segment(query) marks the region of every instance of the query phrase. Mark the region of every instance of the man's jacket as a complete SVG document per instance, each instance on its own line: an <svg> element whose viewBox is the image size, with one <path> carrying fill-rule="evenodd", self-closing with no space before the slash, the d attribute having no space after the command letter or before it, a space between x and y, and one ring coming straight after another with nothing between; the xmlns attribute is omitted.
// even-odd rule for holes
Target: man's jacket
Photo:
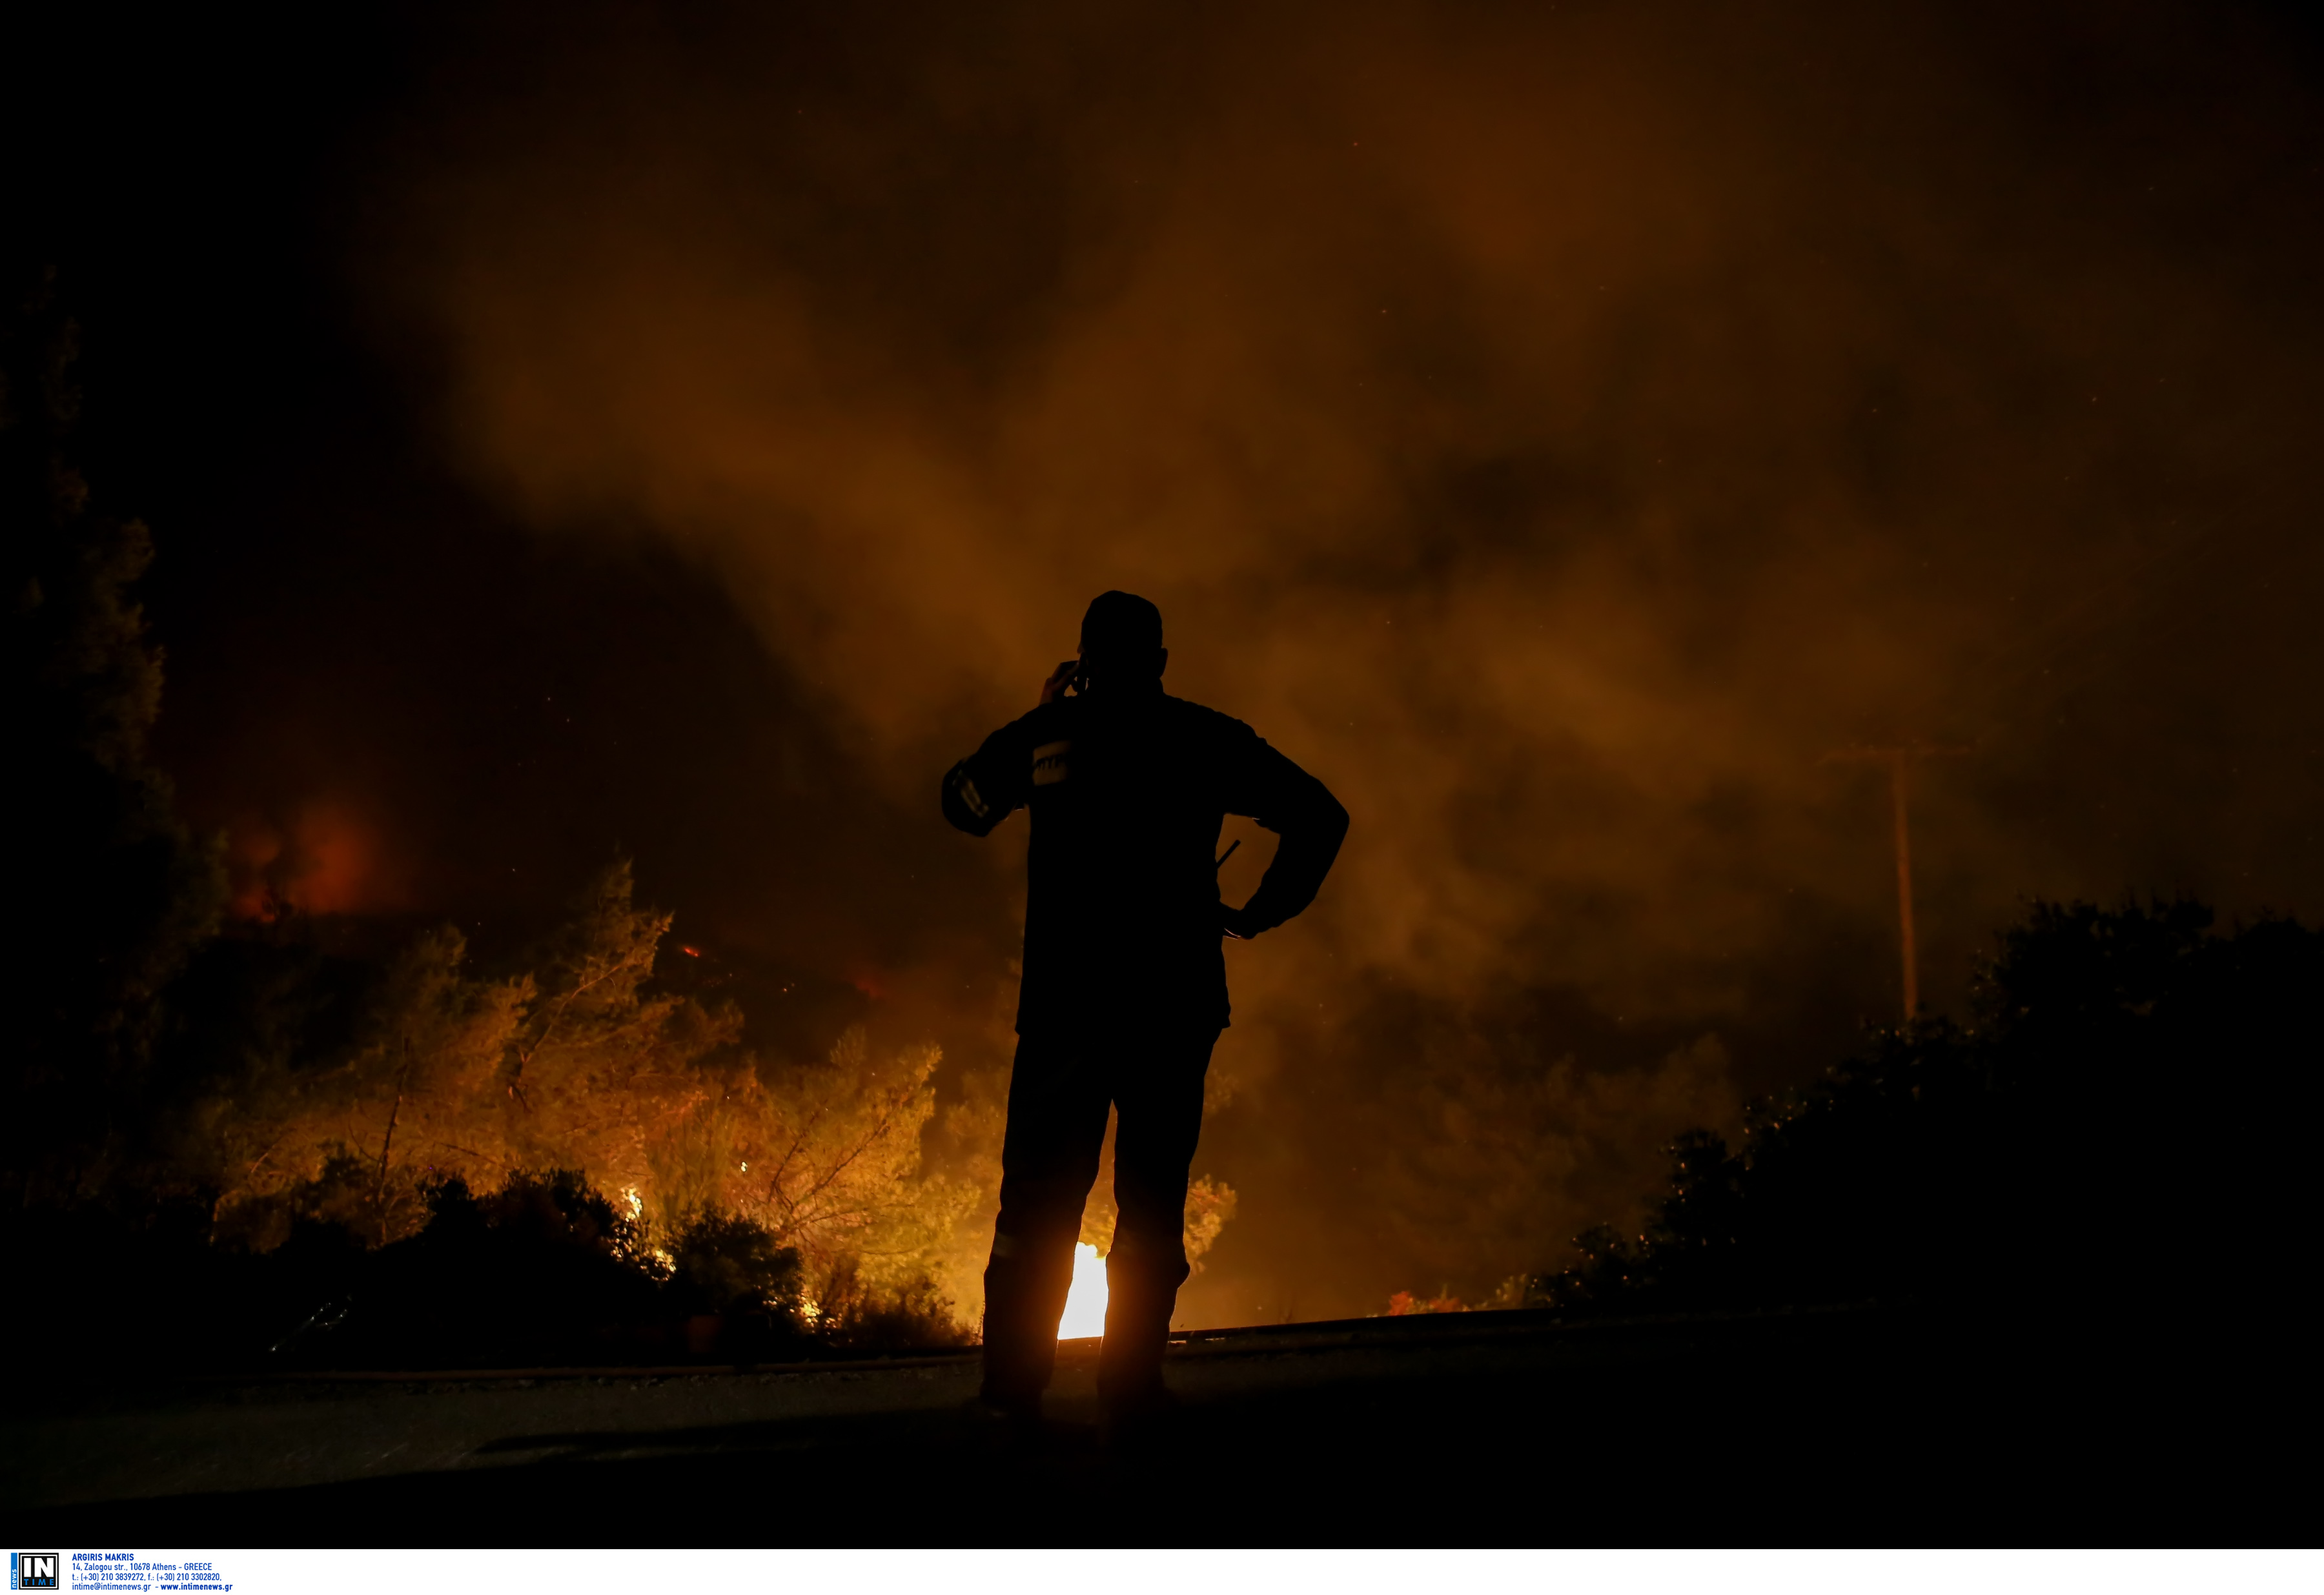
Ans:
<svg viewBox="0 0 2324 1595"><path fill-rule="evenodd" d="M1242 722L1157 690L1141 696L1068 696L1043 705L995 733L944 778L942 809L956 828L983 837L1020 805L1031 810L1028 896L1018 1027L1020 1035L1097 1022L1224 1027L1230 1015L1222 945L1226 916L1218 890L1215 853L1225 815L1246 815L1283 839L1260 886L1236 921L1240 934L1250 935L1286 921L1312 902L1346 834L1348 815L1323 785L1272 748Z"/></svg>

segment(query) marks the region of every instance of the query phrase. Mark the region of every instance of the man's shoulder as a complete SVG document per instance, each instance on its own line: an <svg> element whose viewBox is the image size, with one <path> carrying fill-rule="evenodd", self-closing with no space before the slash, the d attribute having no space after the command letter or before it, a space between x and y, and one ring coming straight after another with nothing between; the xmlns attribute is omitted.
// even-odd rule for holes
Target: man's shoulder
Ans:
<svg viewBox="0 0 2324 1595"><path fill-rule="evenodd" d="M1163 712L1176 733L1185 736L1230 742L1257 739L1257 733L1247 724L1229 715L1189 700L1165 695L1162 700Z"/></svg>

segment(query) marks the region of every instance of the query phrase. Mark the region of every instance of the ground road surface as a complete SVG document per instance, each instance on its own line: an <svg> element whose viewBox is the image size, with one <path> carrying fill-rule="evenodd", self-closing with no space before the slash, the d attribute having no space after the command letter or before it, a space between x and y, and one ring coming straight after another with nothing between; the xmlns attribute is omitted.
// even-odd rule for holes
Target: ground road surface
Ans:
<svg viewBox="0 0 2324 1595"><path fill-rule="evenodd" d="M13 1535L88 1544L1995 1544L2269 1542L2301 1533L2313 1463L2278 1461L2287 1409L2233 1378L2165 1378L2150 1334L2133 1346L2094 1330L1841 1310L1573 1324L1533 1313L1480 1314L1206 1332L1173 1344L1167 1373L1180 1406L1163 1433L1120 1440L1100 1431L1093 1386L1095 1341L1065 1342L1045 1431L1030 1440L962 1411L976 1383L974 1355L658 1373L140 1380L131 1369L64 1378L19 1369L0 1428L5 1516Z"/></svg>

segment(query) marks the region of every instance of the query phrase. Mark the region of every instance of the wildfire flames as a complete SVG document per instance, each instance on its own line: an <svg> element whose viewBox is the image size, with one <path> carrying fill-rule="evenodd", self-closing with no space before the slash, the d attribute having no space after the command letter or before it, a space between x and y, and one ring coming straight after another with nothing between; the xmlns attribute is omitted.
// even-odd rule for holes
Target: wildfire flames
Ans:
<svg viewBox="0 0 2324 1595"><path fill-rule="evenodd" d="M1062 1341L1102 1336L1108 1297L1107 1277L1104 1264L1093 1244L1076 1244L1074 1273L1067 1301L1058 1324L1057 1338Z"/></svg>

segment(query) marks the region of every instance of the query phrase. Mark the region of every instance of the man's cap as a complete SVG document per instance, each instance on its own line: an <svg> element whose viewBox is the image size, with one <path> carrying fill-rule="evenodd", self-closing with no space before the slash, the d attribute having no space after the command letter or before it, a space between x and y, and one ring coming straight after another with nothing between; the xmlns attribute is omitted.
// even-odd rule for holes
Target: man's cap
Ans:
<svg viewBox="0 0 2324 1595"><path fill-rule="evenodd" d="M1150 654L1163 648L1162 619L1158 608L1148 599L1114 589L1094 598L1085 613L1080 634L1084 657L1133 658Z"/></svg>

